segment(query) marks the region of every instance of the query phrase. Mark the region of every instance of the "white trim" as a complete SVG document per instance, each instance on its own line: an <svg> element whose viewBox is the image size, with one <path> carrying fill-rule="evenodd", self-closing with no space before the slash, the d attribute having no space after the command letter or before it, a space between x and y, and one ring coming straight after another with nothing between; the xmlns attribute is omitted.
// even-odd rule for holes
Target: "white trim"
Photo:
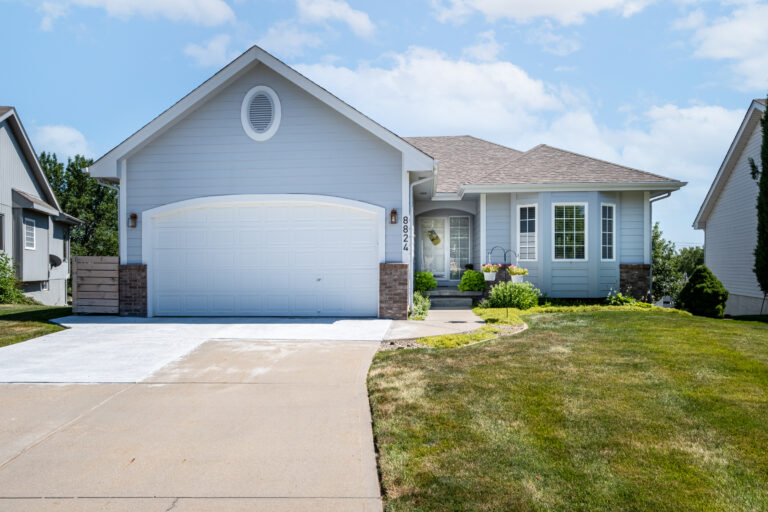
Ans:
<svg viewBox="0 0 768 512"><path fill-rule="evenodd" d="M119 227L118 231L119 237L119 263L124 265L128 263L127 252L128 251L127 236L127 159L121 161L120 179L118 193Z"/></svg>
<svg viewBox="0 0 768 512"><path fill-rule="evenodd" d="M24 250L36 250L36 220L33 218L23 217L23 223L25 228L24 231ZM31 247L27 245L27 227L32 226L32 245Z"/></svg>
<svg viewBox="0 0 768 512"><path fill-rule="evenodd" d="M403 153L407 170L433 171L434 160L426 154L327 91L257 46L253 46L187 95L96 161L90 167L92 176L102 178L115 178L118 172L116 162L142 147L222 88L226 86L252 67L256 63L260 63L335 110L385 142Z"/></svg>
<svg viewBox="0 0 768 512"><path fill-rule="evenodd" d="M654 182L639 182L617 183L613 182L597 183L591 183L533 184L503 184L481 185L462 185L456 194L440 193L445 195L434 199L441 200L461 199L467 193L497 193L520 192L580 192L607 191L630 191L634 190L651 191L675 191L688 183L676 181L663 182L656 181Z"/></svg>
<svg viewBox="0 0 768 512"><path fill-rule="evenodd" d="M600 250L600 260L604 262L615 262L617 258L617 209L615 203L601 202L600 205L600 214L599 218L600 222L600 238L599 242ZM612 250L613 258L603 258L602 254L603 245L602 241L603 229L603 212L602 210L604 206L609 206L613 209L612 222Z"/></svg>
<svg viewBox="0 0 768 512"><path fill-rule="evenodd" d="M650 204L650 196L649 192L645 192L644 195L643 213L644 219L644 264L651 264L651 255L652 249L651 245L652 227Z"/></svg>
<svg viewBox="0 0 768 512"><path fill-rule="evenodd" d="M694 229L705 229L706 222L716 202L717 198L725 185L737 162L737 156L740 156L760 118L767 108L757 101L752 102L736 134L705 198L701 205L693 224Z"/></svg>
<svg viewBox="0 0 768 512"><path fill-rule="evenodd" d="M486 251L487 247L486 231L487 199L486 194L481 194L480 197L479 213L480 217L480 252L481 262L477 262L481 266L486 263L491 263L485 261L487 257Z"/></svg>
<svg viewBox="0 0 768 512"><path fill-rule="evenodd" d="M47 280L43 281L41 281L41 291L49 291L49 281Z"/></svg>
<svg viewBox="0 0 768 512"><path fill-rule="evenodd" d="M156 207L142 212L142 263L147 265L147 317L153 317L153 286L152 241L153 220L159 217L182 210L211 206L256 203L284 203L288 202L303 203L313 203L336 206L359 210L367 213L371 213L377 216L379 228L378 237L379 261L385 264L386 242L385 234L387 218L384 208L373 204L332 196L300 194L244 194L234 195L209 196L180 201Z"/></svg>
<svg viewBox="0 0 768 512"><path fill-rule="evenodd" d="M260 85L252 88L247 92L241 105L241 123L246 134L255 141L259 142L263 142L272 138L278 130L281 120L281 104L278 95L271 87ZM271 100L273 109L272 118L268 129L263 132L258 132L253 129L250 120L250 105L254 97L259 94L264 94Z"/></svg>
<svg viewBox="0 0 768 512"><path fill-rule="evenodd" d="M539 258L539 218L540 214L539 210L538 203L533 203L529 204L519 204L516 211L517 215L516 224L517 222L517 246L518 262L536 262ZM521 254L520 240L521 236L520 227L520 209L525 208L529 208L531 207L535 208L535 217L534 221L535 237L535 246L534 248L536 257L533 259L525 259L520 256Z"/></svg>
<svg viewBox="0 0 768 512"><path fill-rule="evenodd" d="M589 225L588 202L551 202L552 209L551 216L552 220L551 225L551 236L552 242L551 246L552 252L551 258L553 263L568 262L585 262L589 261ZM555 208L558 206L584 206L584 258L578 259L561 258L559 259L555 257Z"/></svg>

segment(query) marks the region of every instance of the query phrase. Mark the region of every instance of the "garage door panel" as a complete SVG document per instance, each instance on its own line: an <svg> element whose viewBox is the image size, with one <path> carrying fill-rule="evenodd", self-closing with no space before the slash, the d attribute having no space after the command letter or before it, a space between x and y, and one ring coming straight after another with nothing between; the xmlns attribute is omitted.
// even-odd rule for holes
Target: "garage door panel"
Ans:
<svg viewBox="0 0 768 512"><path fill-rule="evenodd" d="M379 261L378 218L374 213L348 207L301 202L289 204L265 202L250 204L220 204L180 211L155 218L152 222L152 281L154 314L173 315L376 316L378 307L378 269Z"/></svg>

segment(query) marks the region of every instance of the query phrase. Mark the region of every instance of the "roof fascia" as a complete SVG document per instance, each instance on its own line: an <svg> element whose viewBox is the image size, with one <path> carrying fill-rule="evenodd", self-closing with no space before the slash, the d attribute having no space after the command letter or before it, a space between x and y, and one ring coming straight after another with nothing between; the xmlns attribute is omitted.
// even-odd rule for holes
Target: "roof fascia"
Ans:
<svg viewBox="0 0 768 512"><path fill-rule="evenodd" d="M765 106L758 102L753 100L737 132L705 198L701 205L693 224L694 229L704 229L708 218L715 203L737 160L746 144L744 138L747 134L751 136L751 133L760 116L765 112Z"/></svg>

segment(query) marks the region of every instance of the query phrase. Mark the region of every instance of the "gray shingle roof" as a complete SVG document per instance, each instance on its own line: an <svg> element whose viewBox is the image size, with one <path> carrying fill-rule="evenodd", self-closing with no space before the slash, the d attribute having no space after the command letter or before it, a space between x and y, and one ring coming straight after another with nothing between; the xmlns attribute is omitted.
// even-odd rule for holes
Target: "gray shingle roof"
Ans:
<svg viewBox="0 0 768 512"><path fill-rule="evenodd" d="M513 149L469 136L454 137L413 137L406 140L439 161L437 192L457 192L461 185L512 184L610 183L663 182L673 183L677 181L658 175L541 144L524 153Z"/></svg>
<svg viewBox="0 0 768 512"><path fill-rule="evenodd" d="M765 106L766 106L766 99L764 98L760 98L753 100L755 101Z"/></svg>
<svg viewBox="0 0 768 512"><path fill-rule="evenodd" d="M12 109L14 107L6 106L0 106L0 115L4 114Z"/></svg>
<svg viewBox="0 0 768 512"><path fill-rule="evenodd" d="M520 151L471 136L404 137L406 141L436 159L439 163L437 192L456 192L461 184L476 183L477 178L487 173L489 169L494 169L521 155Z"/></svg>

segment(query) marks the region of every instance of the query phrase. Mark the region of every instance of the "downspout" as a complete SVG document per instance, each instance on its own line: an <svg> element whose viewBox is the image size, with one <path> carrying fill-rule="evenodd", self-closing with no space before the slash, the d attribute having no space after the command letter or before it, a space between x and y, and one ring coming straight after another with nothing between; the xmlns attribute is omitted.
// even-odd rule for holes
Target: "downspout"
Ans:
<svg viewBox="0 0 768 512"><path fill-rule="evenodd" d="M649 200L650 207L649 214L651 217L650 221L651 227L653 233L653 219L652 215L653 207L653 203L657 201L665 199L671 196L671 191ZM651 254L650 277L650 288L649 292L650 294L651 300L656 299L653 296L653 245L652 232L651 235Z"/></svg>
<svg viewBox="0 0 768 512"><path fill-rule="evenodd" d="M410 254L410 264L408 280L409 280L409 307L412 306L413 294L413 279L415 256L415 230L414 207L414 190L415 186L432 181L434 182L437 166L437 162L435 164L432 176L415 181L410 184L409 198L410 202L409 206L410 230L411 249Z"/></svg>

